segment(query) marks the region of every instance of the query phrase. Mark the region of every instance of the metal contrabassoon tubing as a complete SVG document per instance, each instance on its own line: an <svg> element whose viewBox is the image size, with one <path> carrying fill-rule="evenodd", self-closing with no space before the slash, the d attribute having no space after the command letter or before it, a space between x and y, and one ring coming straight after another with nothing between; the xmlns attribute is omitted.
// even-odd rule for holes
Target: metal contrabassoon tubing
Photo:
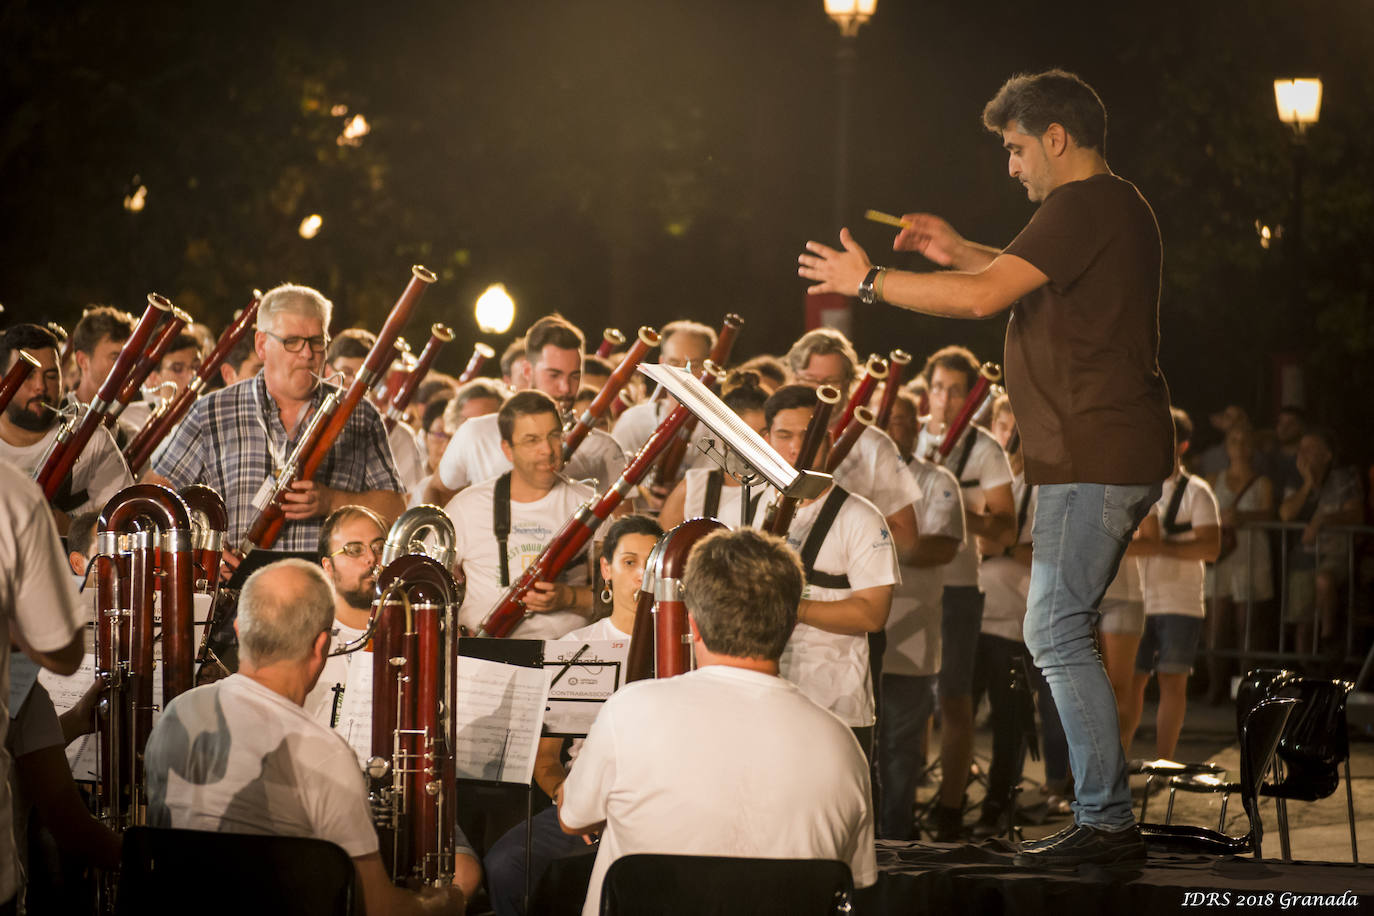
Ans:
<svg viewBox="0 0 1374 916"><path fill-rule="evenodd" d="M293 456L300 459L289 468L283 468L276 478L265 485L264 490L271 489L270 495L261 501L261 507L238 549L245 554L250 547L268 549L274 545L284 522L282 503L286 492L296 480L311 480L346 424L353 410L366 395L386 368L392 356L394 342L425 289L436 280L435 274L417 264L412 269L412 278L394 306L361 368L345 392L330 406L331 392L311 420L311 425L302 435ZM326 404L331 408L325 417Z"/></svg>
<svg viewBox="0 0 1374 916"><path fill-rule="evenodd" d="M152 728L154 653L154 592L160 588L163 704L193 687L194 626L193 605L197 561L189 509L181 498L169 489L151 484L137 484L121 490L103 507L97 525L95 575L97 584L96 676L103 695L100 701L98 815L111 829L120 830L140 824L143 808L142 754Z"/></svg>
<svg viewBox="0 0 1374 916"><path fill-rule="evenodd" d="M508 636L527 615L523 599L538 581L553 581L576 556L598 527L635 488L692 414L680 403L663 421L640 450L629 462L621 477L598 498L580 507L555 535L519 578L509 587L483 622L477 635L500 637ZM708 359L704 364L700 378L703 384L711 384L721 372Z"/></svg>
<svg viewBox="0 0 1374 916"><path fill-rule="evenodd" d="M262 295L255 291L253 298L236 319L221 335L212 351L202 360L196 374L184 390L160 412L153 415L125 448L124 455L133 475L139 474L163 440L182 420L201 393L217 374L230 353L253 327Z"/></svg>

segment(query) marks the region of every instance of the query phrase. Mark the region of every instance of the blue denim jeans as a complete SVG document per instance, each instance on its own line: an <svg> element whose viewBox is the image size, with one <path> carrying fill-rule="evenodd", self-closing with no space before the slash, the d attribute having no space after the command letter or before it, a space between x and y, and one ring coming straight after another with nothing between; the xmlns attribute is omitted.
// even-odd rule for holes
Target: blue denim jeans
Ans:
<svg viewBox="0 0 1374 916"><path fill-rule="evenodd" d="M1099 605L1137 525L1160 496L1162 483L1134 486L1077 483L1039 486L1034 524L1032 572L1024 630L1026 645L1050 686L1068 744L1076 797L1074 806L1075 822L1113 829L1134 823L1114 695L1094 640Z"/></svg>
<svg viewBox="0 0 1374 916"><path fill-rule="evenodd" d="M924 765L921 752L926 723L934 708L934 690L937 676L915 676L884 673L881 677L882 711L877 728L877 758L882 790L875 827L878 838L897 840L917 839L912 809L918 780Z"/></svg>

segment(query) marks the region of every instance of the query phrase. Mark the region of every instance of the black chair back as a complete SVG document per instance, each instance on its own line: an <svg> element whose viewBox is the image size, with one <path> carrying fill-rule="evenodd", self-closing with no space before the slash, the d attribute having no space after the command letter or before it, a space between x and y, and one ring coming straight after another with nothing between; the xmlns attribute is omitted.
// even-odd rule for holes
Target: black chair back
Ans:
<svg viewBox="0 0 1374 916"><path fill-rule="evenodd" d="M1270 697L1258 703L1247 717L1240 734L1241 754L1240 786L1243 804L1250 822L1251 847L1257 854L1261 847L1262 823L1258 808L1260 789L1291 714L1300 701L1290 697Z"/></svg>
<svg viewBox="0 0 1374 916"><path fill-rule="evenodd" d="M834 860L740 858L638 854L621 857L610 865L602 887L601 916L728 916L826 916L847 911L854 892L848 865Z"/></svg>
<svg viewBox="0 0 1374 916"><path fill-rule="evenodd" d="M299 916L351 916L354 905L354 866L346 852L336 845L320 839L220 833L180 829L137 827L123 833L123 857L117 896L118 914L141 914L185 911L197 916L295 914Z"/></svg>
<svg viewBox="0 0 1374 916"><path fill-rule="evenodd" d="M1277 795L1294 800L1313 801L1328 797L1338 788L1340 776L1339 766L1349 755L1348 726L1346 716L1346 701L1353 684L1345 681L1303 678L1284 686L1282 693L1300 698L1304 706L1291 718L1279 745L1278 754L1284 765L1284 776L1280 783L1264 787L1264 795Z"/></svg>

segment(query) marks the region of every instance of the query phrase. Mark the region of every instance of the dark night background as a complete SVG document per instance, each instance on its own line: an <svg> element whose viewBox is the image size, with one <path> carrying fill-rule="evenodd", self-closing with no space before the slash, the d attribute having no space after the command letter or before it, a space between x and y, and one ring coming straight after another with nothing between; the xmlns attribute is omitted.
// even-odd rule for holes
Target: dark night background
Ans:
<svg viewBox="0 0 1374 916"><path fill-rule="evenodd" d="M817 0L556 0L331 4L11 1L0 11L0 159L6 228L0 268L4 321L54 317L70 325L88 303L109 302L140 312L146 292L157 289L218 331L251 292L289 279L318 286L337 302L335 330L355 323L376 329L417 261L441 273L409 332L418 341L431 321L447 320L460 334L439 365L459 368L476 333L470 306L486 284L504 281L519 303L515 332L543 311L559 309L590 332L690 316L715 324L727 309L747 318L738 353L781 352L802 329L803 288L794 260L807 238L834 239L837 30ZM937 211L974 240L1006 244L1032 212L1021 189L1006 177L1004 154L978 121L982 106L1012 72L1061 66L1079 73L1099 90L1109 111L1108 161L1155 206L1165 245L1161 360L1178 403L1200 415L1235 400L1269 423L1276 403L1275 360L1294 359L1305 368L1307 407L1340 429L1355 458L1372 454L1370 381L1374 226L1374 6L1365 0L1104 4L884 0L857 38L847 221L877 261L927 268L917 257L891 255L889 229L861 221L863 209ZM935 321L876 306L857 314L860 352L902 346L919 357L948 342L967 342L984 358L999 359L1005 317L978 324ZM1321 75L1324 108L1307 141L1300 283L1290 233L1264 250L1255 223L1291 226L1294 143L1274 112L1274 77ZM358 146L338 146L340 104L365 115L373 129ZM325 219L318 238L301 240L296 227L312 211ZM127 213L123 198L146 184L146 209Z"/></svg>

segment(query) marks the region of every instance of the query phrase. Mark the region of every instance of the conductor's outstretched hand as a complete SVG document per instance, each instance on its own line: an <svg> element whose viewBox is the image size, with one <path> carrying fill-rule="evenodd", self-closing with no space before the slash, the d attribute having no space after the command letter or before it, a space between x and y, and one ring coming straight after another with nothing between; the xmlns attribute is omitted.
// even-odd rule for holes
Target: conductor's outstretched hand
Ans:
<svg viewBox="0 0 1374 916"><path fill-rule="evenodd" d="M848 296L856 295L860 284L871 267L871 263L863 248L857 244L847 228L842 228L840 232L841 251L815 241L805 243L807 252L799 256L798 276L816 282L806 290L811 294L835 292Z"/></svg>

